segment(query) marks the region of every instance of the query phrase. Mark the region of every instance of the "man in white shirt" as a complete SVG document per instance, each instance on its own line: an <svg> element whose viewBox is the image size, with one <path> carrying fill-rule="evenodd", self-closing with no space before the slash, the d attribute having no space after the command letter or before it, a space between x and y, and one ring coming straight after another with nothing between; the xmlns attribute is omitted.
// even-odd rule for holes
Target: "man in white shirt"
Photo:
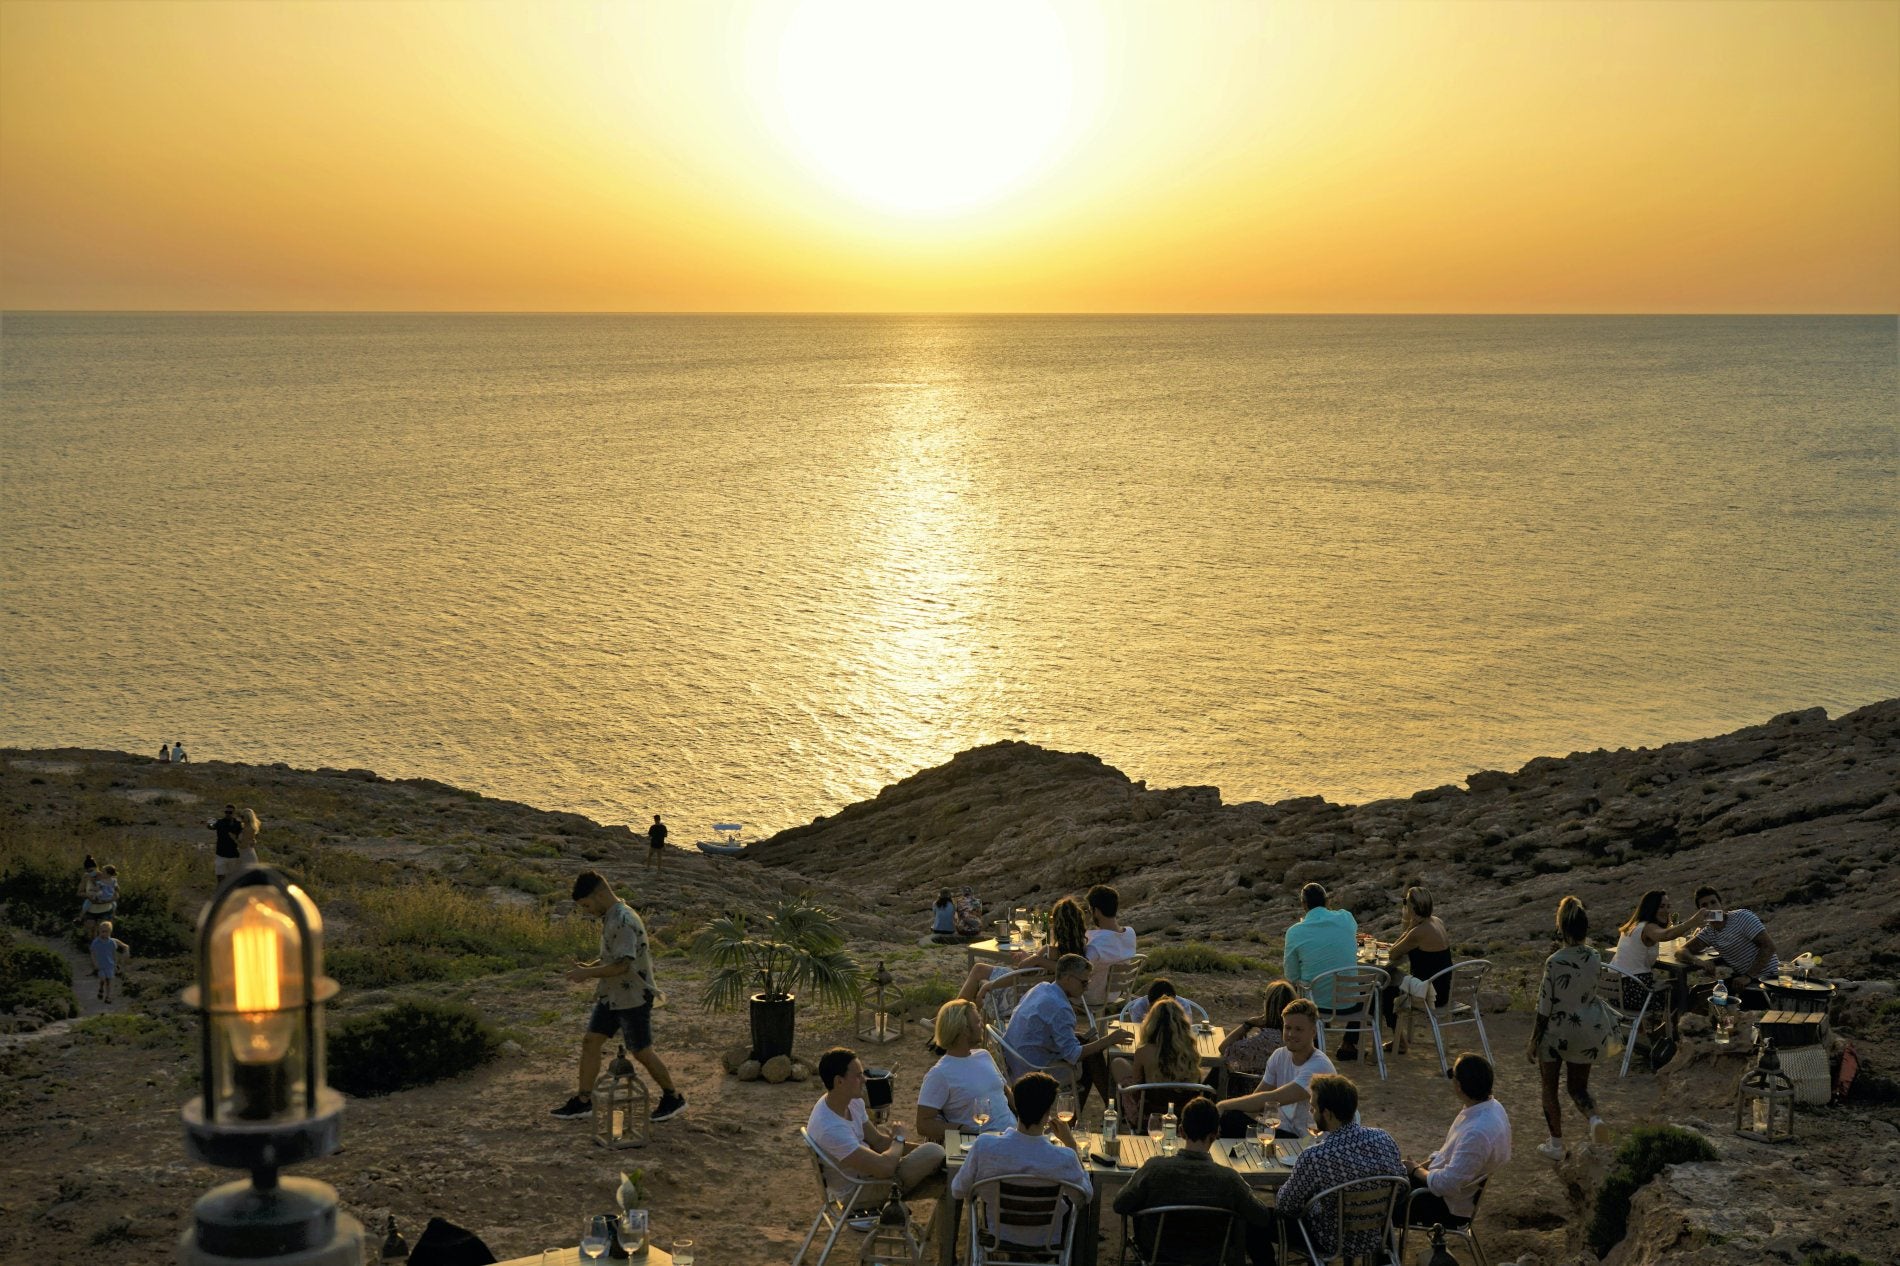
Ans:
<svg viewBox="0 0 1900 1266"><path fill-rule="evenodd" d="M906 1152L903 1126L899 1122L888 1132L870 1121L863 1100L865 1069L854 1051L841 1047L826 1051L819 1059L817 1071L826 1089L811 1111L806 1128L811 1141L848 1176L889 1180L903 1197L942 1197L945 1149L927 1141ZM861 1189L854 1208L873 1211L884 1203L890 1191L884 1182L872 1182ZM935 1239L949 1224L941 1198L930 1220L929 1234ZM827 1187L834 1196L843 1197L848 1191L839 1174L827 1169Z"/></svg>
<svg viewBox="0 0 1900 1266"><path fill-rule="evenodd" d="M1136 932L1118 920L1119 894L1115 888L1105 885L1094 885L1086 895L1093 925L1088 935L1085 953L1090 961L1104 967L1134 957L1136 953Z"/></svg>
<svg viewBox="0 0 1900 1266"><path fill-rule="evenodd" d="M973 1141L963 1163L950 1185L951 1194L959 1199L969 1199L979 1182L1008 1175L1029 1175L1051 1181L1065 1182L1080 1188L1084 1201L1093 1194L1090 1180L1074 1148L1076 1143L1067 1124L1058 1120L1053 1127L1053 1140L1045 1135L1044 1129L1049 1111L1060 1091L1057 1081L1046 1074L1032 1071L1014 1082L1017 1125L998 1134L984 1134ZM1039 1246L1050 1242L1046 1237L1024 1236L994 1219L995 1210L991 1210L990 1233L1013 1243Z"/></svg>
<svg viewBox="0 0 1900 1266"><path fill-rule="evenodd" d="M1407 1166L1412 1189L1407 1216L1413 1226L1464 1226L1474 1216L1477 1191L1487 1177L1511 1159L1510 1121L1501 1104L1492 1097L1494 1073L1491 1063L1479 1054L1460 1054L1451 1067L1451 1084L1462 1107L1439 1150L1432 1153L1424 1165Z"/></svg>
<svg viewBox="0 0 1900 1266"><path fill-rule="evenodd" d="M1083 996L1087 988L1091 970L1089 959L1078 955L1065 955L1057 961L1056 980L1035 985L1019 1003L1004 1033L1009 1076L1019 1077L1027 1071L1059 1065L1079 1066L1083 1060L1109 1047L1129 1043L1133 1037L1126 1029L1114 1028L1105 1035L1084 1044L1076 1034L1076 1015L1072 1000Z"/></svg>
<svg viewBox="0 0 1900 1266"><path fill-rule="evenodd" d="M1284 1044L1270 1055L1260 1082L1263 1089L1251 1094L1220 1101L1223 1136L1236 1137L1243 1134L1248 1119L1268 1108L1278 1108L1277 1137L1303 1138L1314 1124L1309 1105L1309 1087L1313 1077L1337 1071L1327 1056L1316 1049L1318 1009L1309 999L1296 999L1285 1007L1281 1017Z"/></svg>

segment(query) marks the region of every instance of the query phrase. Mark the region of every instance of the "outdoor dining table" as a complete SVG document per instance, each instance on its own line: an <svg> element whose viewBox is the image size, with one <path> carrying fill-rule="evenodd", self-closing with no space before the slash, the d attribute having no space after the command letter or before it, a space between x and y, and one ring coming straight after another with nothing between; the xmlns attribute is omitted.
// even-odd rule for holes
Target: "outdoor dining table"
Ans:
<svg viewBox="0 0 1900 1266"><path fill-rule="evenodd" d="M1706 971L1717 961L1711 956L1706 957L1687 950L1686 940L1672 940L1659 944L1655 968L1669 974L1671 985L1670 995L1671 1017L1679 1016L1685 1013L1690 1001L1690 984L1693 974L1698 970Z"/></svg>
<svg viewBox="0 0 1900 1266"><path fill-rule="evenodd" d="M1109 1201L1146 1161L1159 1154L1159 1135L1121 1135L1118 1160L1111 1162L1102 1158L1102 1139L1098 1132L1077 1132L1076 1136L1093 1192L1076 1230L1071 1266L1094 1266L1098 1258L1098 1241L1105 1191ZM1280 1148L1256 1145L1249 1140L1219 1139L1212 1150L1216 1160L1237 1170L1264 1204L1273 1204L1273 1194L1291 1175L1291 1157L1282 1159ZM946 1184L960 1169L965 1157L957 1131L946 1132ZM955 1266L955 1236L942 1249L941 1266ZM946 1195L959 1227L964 1219L962 1202ZM1062 1145L1051 1140L1050 1146Z"/></svg>
<svg viewBox="0 0 1900 1266"><path fill-rule="evenodd" d="M605 1263L624 1262L631 1266L671 1266L673 1260L669 1252L656 1246L650 1246L645 1253L631 1259L603 1257L597 1260ZM588 1260L581 1256L578 1246L560 1249L558 1255L548 1261L548 1266L584 1266ZM540 1252L500 1262L496 1266L543 1266L544 1258Z"/></svg>
<svg viewBox="0 0 1900 1266"><path fill-rule="evenodd" d="M1005 964L1016 954L1037 949L1038 945L1029 933L1026 925L1019 925L1019 929L1009 943L1001 943L994 937L971 942L965 945L967 965L983 961Z"/></svg>
<svg viewBox="0 0 1900 1266"><path fill-rule="evenodd" d="M1221 1048L1229 1029L1220 1025L1208 1025L1205 1032L1200 1024L1192 1026L1198 1055L1205 1066L1217 1066L1222 1062ZM1116 1020L1109 1027L1129 1032L1133 1039L1128 1047L1114 1048L1113 1053L1126 1055L1139 1040L1139 1024Z"/></svg>

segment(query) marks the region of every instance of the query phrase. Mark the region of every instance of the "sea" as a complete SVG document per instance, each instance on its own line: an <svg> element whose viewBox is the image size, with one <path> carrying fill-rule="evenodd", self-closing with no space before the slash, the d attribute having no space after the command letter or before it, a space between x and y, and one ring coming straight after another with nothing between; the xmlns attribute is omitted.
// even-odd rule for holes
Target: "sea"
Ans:
<svg viewBox="0 0 1900 1266"><path fill-rule="evenodd" d="M372 768L637 826L662 813L684 844L731 820L756 837L836 810L972 746L1010 738L1096 755L1151 787L1212 783L1231 802L1313 794L1348 803L1403 794L1547 754L1698 738L1818 704L1833 713L1900 694L1900 334L1894 317L727 316L6 313L0 320L0 745L105 747L147 753L182 739L194 759Z"/></svg>

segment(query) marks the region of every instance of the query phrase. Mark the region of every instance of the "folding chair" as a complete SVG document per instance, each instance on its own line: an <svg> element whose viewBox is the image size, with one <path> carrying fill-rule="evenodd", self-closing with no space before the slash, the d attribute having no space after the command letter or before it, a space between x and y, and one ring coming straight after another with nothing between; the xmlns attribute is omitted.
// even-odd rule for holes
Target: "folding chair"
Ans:
<svg viewBox="0 0 1900 1266"><path fill-rule="evenodd" d="M1061 1088L1074 1090L1079 1073L1073 1065L1061 1063L1043 1066L1035 1064L1009 1044L997 1026L990 1024L985 1026L987 1043L992 1055L1004 1073L1006 1080L1012 1083L1025 1072L1038 1071L1046 1073L1055 1079Z"/></svg>
<svg viewBox="0 0 1900 1266"><path fill-rule="evenodd" d="M1326 1261L1318 1253L1309 1223L1314 1218L1331 1220L1335 1255L1350 1260L1359 1255L1376 1264L1383 1260L1384 1266L1403 1266L1397 1252L1395 1213L1407 1196L1408 1180L1401 1176L1381 1176L1342 1183L1314 1194L1299 1213L1295 1222L1309 1266L1326 1266ZM1287 1218L1280 1219L1282 1245L1281 1262L1287 1262Z"/></svg>
<svg viewBox="0 0 1900 1266"><path fill-rule="evenodd" d="M1322 1007L1318 1030L1318 1047L1323 1051L1326 1047L1326 1027L1328 1022L1338 1023L1356 1020L1371 1032L1371 1047L1382 1081L1386 1078L1379 1000L1381 991L1388 982L1388 974L1384 969L1363 965L1321 972L1303 986L1306 996ZM1323 992L1332 998L1330 1005L1320 1005L1318 999Z"/></svg>
<svg viewBox="0 0 1900 1266"><path fill-rule="evenodd" d="M1446 1236L1462 1239L1469 1245L1477 1266L1488 1266L1488 1260L1475 1235L1475 1223L1478 1209L1489 1177L1480 1181L1473 1194L1474 1211L1470 1219L1461 1221L1457 1226L1440 1223ZM1430 1224L1413 1221L1410 1209L1412 1199L1419 1195L1421 1189L1414 1189L1407 1192L1404 1219L1400 1231L1398 1252L1401 1262L1405 1260L1407 1241L1410 1231L1416 1229L1422 1233L1430 1229Z"/></svg>
<svg viewBox="0 0 1900 1266"><path fill-rule="evenodd" d="M891 1180L858 1176L844 1169L817 1146L803 1126L797 1132L813 1158L821 1195L821 1206L791 1266L800 1266L820 1229L827 1228L830 1232L812 1266L824 1266L840 1235L847 1226L859 1231L868 1231L875 1225L880 1213L879 1203L887 1190L893 1187ZM903 1205L907 1226L922 1240L907 1207ZM900 1202L902 1193L892 1192Z"/></svg>
<svg viewBox="0 0 1900 1266"><path fill-rule="evenodd" d="M1121 1260L1125 1263L1132 1246L1137 1266L1221 1266L1226 1262L1228 1249L1234 1235L1235 1213L1230 1209L1199 1205L1166 1205L1143 1209L1123 1219L1123 1247ZM1148 1247L1144 1250L1141 1226L1146 1219L1155 1219L1154 1233L1145 1240ZM1175 1236L1169 1236L1169 1216L1174 1216Z"/></svg>
<svg viewBox="0 0 1900 1266"><path fill-rule="evenodd" d="M1006 1025L1015 1008L1030 987L1054 979L1046 970L1031 967L1012 970L1001 976L993 978L983 993L981 1004L986 1020L1000 1028Z"/></svg>
<svg viewBox="0 0 1900 1266"><path fill-rule="evenodd" d="M1187 1014L1191 1022L1200 1023L1210 1022L1209 1014L1201 1005L1190 1000L1176 997L1171 1000L1181 1006ZM1131 1014L1137 1005L1145 1001L1145 994L1131 999L1122 1007L1117 1017L1120 1022L1132 1025L1139 1024L1145 1017L1145 1011L1141 1017Z"/></svg>
<svg viewBox="0 0 1900 1266"><path fill-rule="evenodd" d="M1195 1097L1204 1096L1213 1097L1209 1087L1201 1083L1173 1082L1136 1083L1120 1089L1121 1096L1133 1095L1135 1109L1124 1128L1129 1132L1146 1134L1149 1094L1156 1096L1157 1106L1171 1107L1178 1111Z"/></svg>
<svg viewBox="0 0 1900 1266"><path fill-rule="evenodd" d="M1676 1043L1668 1037L1667 998L1671 986L1666 980L1648 985L1606 964L1598 974L1597 997L1623 1028L1624 1051L1618 1078L1627 1076L1632 1058L1640 1043L1647 1048L1651 1069L1661 1068L1675 1052ZM1624 986L1627 981L1644 990L1642 1000L1634 1010L1625 1005Z"/></svg>
<svg viewBox="0 0 1900 1266"><path fill-rule="evenodd" d="M1137 954L1129 958L1112 963L1100 968L1092 975L1087 999L1103 1005L1105 1012L1119 1012L1134 996L1134 985L1146 962L1146 955Z"/></svg>
<svg viewBox="0 0 1900 1266"><path fill-rule="evenodd" d="M1080 1212L1088 1207L1089 1196L1076 1185L1038 1175L1020 1173L989 1178L974 1184L968 1204L969 1238L968 1266L1069 1266Z"/></svg>
<svg viewBox="0 0 1900 1266"><path fill-rule="evenodd" d="M1416 1011L1423 1010L1431 1029L1442 1073L1449 1070L1444 1033L1445 1029L1468 1024L1476 1026L1483 1051L1487 1059L1493 1059L1482 1017L1479 992L1484 978L1493 965L1483 959L1458 962L1426 979L1422 998L1402 992L1398 1003L1405 1008L1405 1029L1408 1042L1411 1023ZM1441 1006L1436 1002L1440 980L1446 981L1446 1002Z"/></svg>

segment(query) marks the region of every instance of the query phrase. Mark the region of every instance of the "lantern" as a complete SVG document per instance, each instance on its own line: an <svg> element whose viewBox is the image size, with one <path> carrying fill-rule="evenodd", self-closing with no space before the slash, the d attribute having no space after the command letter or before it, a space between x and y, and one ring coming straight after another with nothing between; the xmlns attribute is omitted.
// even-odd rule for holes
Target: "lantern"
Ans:
<svg viewBox="0 0 1900 1266"><path fill-rule="evenodd" d="M861 1247L859 1258L860 1266L915 1266L924 1260L925 1248L923 1240L917 1231L909 1210L894 1188Z"/></svg>
<svg viewBox="0 0 1900 1266"><path fill-rule="evenodd" d="M647 1145L650 1126L649 1092L628 1056L625 1046L621 1045L616 1056L596 1083L593 1093L593 1139L599 1145L613 1150Z"/></svg>
<svg viewBox="0 0 1900 1266"><path fill-rule="evenodd" d="M339 1145L342 1097L325 1085L322 1008L338 992L335 982L322 974L322 920L306 893L270 867L252 867L230 878L202 912L195 946L198 983L184 990L183 1001L197 1012L200 1024L201 1092L182 1109L188 1154L214 1166L251 1170L251 1181L224 1184L200 1198L178 1252L186 1266L238 1258L294 1257L301 1266L339 1266L363 1262L364 1231L358 1221L338 1211L335 1189L314 1180L278 1177L279 1168L332 1153Z"/></svg>
<svg viewBox="0 0 1900 1266"><path fill-rule="evenodd" d="M1794 1139L1795 1086L1791 1078L1783 1071L1772 1039L1765 1039L1762 1045L1756 1066L1743 1074L1738 1085L1735 1130L1738 1135L1757 1141L1777 1143Z"/></svg>
<svg viewBox="0 0 1900 1266"><path fill-rule="evenodd" d="M902 992L891 988L895 978L887 970L883 961L879 960L876 971L867 977L872 995L867 1018L866 1005L862 989L854 1014L854 1021L859 1039L880 1044L899 1040L902 1036L902 1020L895 1010L901 1006Z"/></svg>

